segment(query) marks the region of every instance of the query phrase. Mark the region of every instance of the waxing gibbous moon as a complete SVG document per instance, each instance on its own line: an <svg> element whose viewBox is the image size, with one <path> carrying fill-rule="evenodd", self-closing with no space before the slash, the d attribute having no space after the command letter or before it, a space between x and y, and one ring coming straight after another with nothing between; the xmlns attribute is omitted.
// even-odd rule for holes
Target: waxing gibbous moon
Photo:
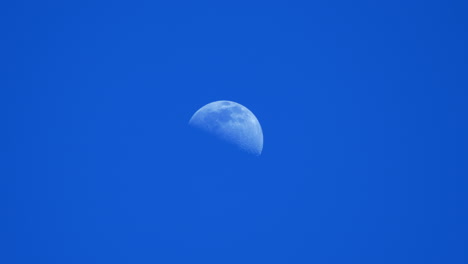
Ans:
<svg viewBox="0 0 468 264"><path fill-rule="evenodd" d="M261 154L263 147L263 133L259 122L253 113L248 109L242 105L231 101L215 101L204 106L197 111L191 118L189 122L191 126L195 127L214 135L222 139L239 147L243 150L258 156Z"/></svg>

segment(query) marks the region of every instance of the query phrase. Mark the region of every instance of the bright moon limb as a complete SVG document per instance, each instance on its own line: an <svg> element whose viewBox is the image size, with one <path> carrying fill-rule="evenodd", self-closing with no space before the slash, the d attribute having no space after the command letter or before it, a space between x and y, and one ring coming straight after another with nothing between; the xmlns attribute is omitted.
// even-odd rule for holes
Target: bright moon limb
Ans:
<svg viewBox="0 0 468 264"><path fill-rule="evenodd" d="M263 145L263 133L259 121L251 111L242 105L231 101L215 101L204 106L197 111L192 117L188 123L192 126L201 129L239 147L244 150L258 156L262 153Z"/></svg>

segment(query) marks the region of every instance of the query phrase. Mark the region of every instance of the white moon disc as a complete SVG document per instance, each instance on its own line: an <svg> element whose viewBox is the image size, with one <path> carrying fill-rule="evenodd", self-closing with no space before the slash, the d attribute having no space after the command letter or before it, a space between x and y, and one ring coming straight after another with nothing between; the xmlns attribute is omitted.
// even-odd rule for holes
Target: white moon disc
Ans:
<svg viewBox="0 0 468 264"><path fill-rule="evenodd" d="M263 133L259 122L255 116L250 110L238 103L230 101L217 101L208 104L199 109L192 117L189 122L190 125L201 129L217 136L228 142L232 143L238 146L242 149L256 155L260 155L263 148Z"/></svg>

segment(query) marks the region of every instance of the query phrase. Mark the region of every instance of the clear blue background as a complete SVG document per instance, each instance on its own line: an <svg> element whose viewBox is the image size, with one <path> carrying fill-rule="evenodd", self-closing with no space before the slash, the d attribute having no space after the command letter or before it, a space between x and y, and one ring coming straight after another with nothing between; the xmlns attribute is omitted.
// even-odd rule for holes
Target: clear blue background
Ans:
<svg viewBox="0 0 468 264"><path fill-rule="evenodd" d="M222 263L468 263L468 130L467 115L468 29L466 1L189 1L4 1L0 6L1 41L0 64L1 155L0 166L0 263ZM187 126L188 120L199 107L216 100L232 100L247 106L262 123L265 141L263 153L258 159Z"/></svg>

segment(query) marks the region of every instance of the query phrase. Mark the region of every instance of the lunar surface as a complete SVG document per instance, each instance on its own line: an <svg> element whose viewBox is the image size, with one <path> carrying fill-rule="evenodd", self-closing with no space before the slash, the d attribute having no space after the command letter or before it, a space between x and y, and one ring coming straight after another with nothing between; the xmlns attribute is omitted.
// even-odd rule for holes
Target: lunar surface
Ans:
<svg viewBox="0 0 468 264"><path fill-rule="evenodd" d="M248 109L242 105L231 101L217 101L208 104L199 109L192 117L188 123L192 126L201 129L241 148L243 150L258 156L262 153L263 145L263 133L259 122L253 113Z"/></svg>

